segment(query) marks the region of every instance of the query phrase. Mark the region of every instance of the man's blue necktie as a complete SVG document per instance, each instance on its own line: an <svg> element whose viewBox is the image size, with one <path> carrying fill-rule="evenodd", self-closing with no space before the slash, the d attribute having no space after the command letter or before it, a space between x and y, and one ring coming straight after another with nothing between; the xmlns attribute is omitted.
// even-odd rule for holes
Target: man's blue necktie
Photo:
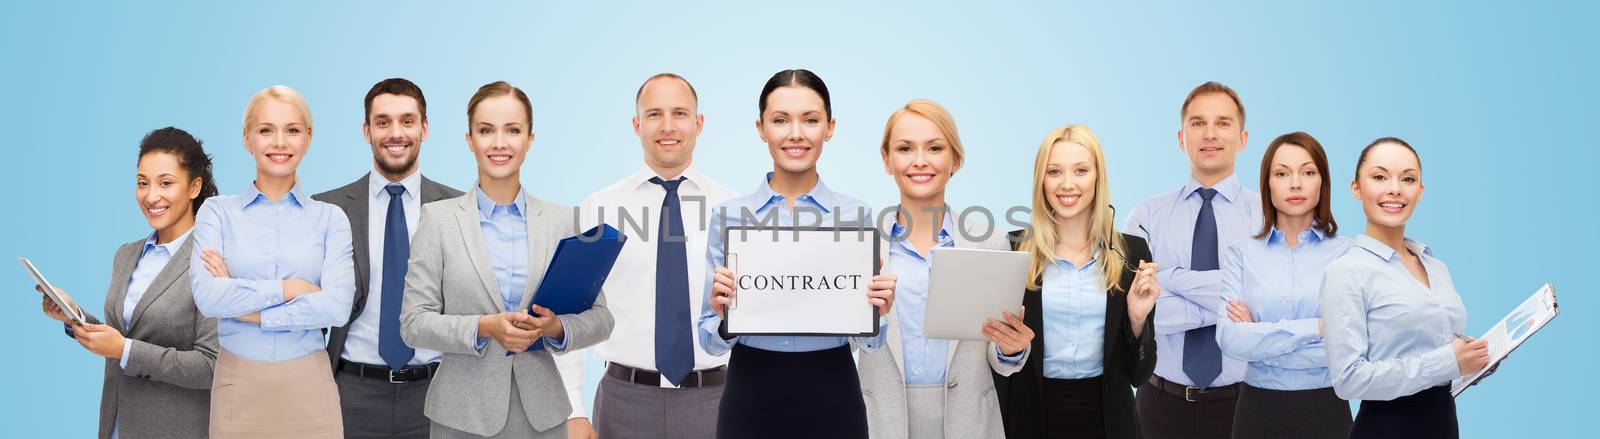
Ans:
<svg viewBox="0 0 1600 439"><path fill-rule="evenodd" d="M1208 388L1222 370L1221 352L1215 337L1215 324L1186 331L1183 355L1183 370L1195 387ZM1195 223L1191 254L1190 270L1197 271L1219 270L1218 251L1218 231L1212 200L1218 192L1211 188L1202 188L1197 191L1203 199L1203 203Z"/></svg>
<svg viewBox="0 0 1600 439"><path fill-rule="evenodd" d="M662 206L658 229L656 268L655 354L656 366L662 377L674 385L680 385L693 367L694 363L688 286L686 238L683 225L678 189L684 178L666 181L654 176L649 182L660 185L666 190Z"/></svg>
<svg viewBox="0 0 1600 439"><path fill-rule="evenodd" d="M387 210L384 233L381 294L379 321L379 353L391 370L402 370L414 355L414 349L405 344L400 334L400 323L399 318L409 253L409 237L402 197L406 190L402 184L392 184L385 187L390 196Z"/></svg>

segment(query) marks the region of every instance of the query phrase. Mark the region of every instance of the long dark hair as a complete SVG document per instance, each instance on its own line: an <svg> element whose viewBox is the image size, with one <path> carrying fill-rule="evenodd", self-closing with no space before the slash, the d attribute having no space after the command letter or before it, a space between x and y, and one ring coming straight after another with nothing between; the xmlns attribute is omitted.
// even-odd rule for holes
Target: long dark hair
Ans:
<svg viewBox="0 0 1600 439"><path fill-rule="evenodd" d="M164 127L150 132L144 136L139 145L139 159L149 154L158 152L173 154L178 160L180 167L187 173L190 180L197 178L201 179L201 189L191 205L192 213L197 213L206 199L218 195L219 191L212 176L212 165L211 156L204 151L202 142L184 130L173 127Z"/></svg>
<svg viewBox="0 0 1600 439"><path fill-rule="evenodd" d="M781 71L773 75L766 83L761 92L758 103L758 115L764 114L766 108L769 95L778 88L794 86L807 88L817 93L823 101L825 116L831 120L833 116L831 109L831 99L827 88L822 79L809 70L803 69L790 69Z"/></svg>
<svg viewBox="0 0 1600 439"><path fill-rule="evenodd" d="M1268 236L1276 224L1277 209L1272 203L1273 195L1269 186L1273 158L1280 147L1285 145L1298 146L1306 150L1317 167L1321 184L1317 207L1313 214L1313 228L1321 230L1325 235L1334 236L1337 232L1337 226L1332 213L1330 200L1331 180L1326 152L1317 140L1303 131L1298 131L1279 136L1270 143L1266 150L1260 165L1260 192L1264 217L1262 229L1254 237L1258 239Z"/></svg>

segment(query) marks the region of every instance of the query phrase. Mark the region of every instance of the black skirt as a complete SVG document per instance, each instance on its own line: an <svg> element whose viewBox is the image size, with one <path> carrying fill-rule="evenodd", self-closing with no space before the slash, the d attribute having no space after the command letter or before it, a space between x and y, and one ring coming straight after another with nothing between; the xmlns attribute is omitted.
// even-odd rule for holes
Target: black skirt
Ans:
<svg viewBox="0 0 1600 439"><path fill-rule="evenodd" d="M1352 422L1349 402L1339 398L1331 388L1290 391L1257 388L1246 384L1242 386L1237 401L1232 434L1233 439L1256 438L1347 438L1350 434Z"/></svg>
<svg viewBox="0 0 1600 439"><path fill-rule="evenodd" d="M1042 431L1046 438L1106 438L1103 392L1104 384L1101 376L1081 379L1062 379L1044 378L1042 397Z"/></svg>
<svg viewBox="0 0 1600 439"><path fill-rule="evenodd" d="M1350 434L1350 438L1459 438L1459 432L1455 405L1448 386L1438 386L1390 401L1362 401Z"/></svg>
<svg viewBox="0 0 1600 439"><path fill-rule="evenodd" d="M855 365L848 346L810 352L775 352L736 344L731 354L717 421L717 437L724 439L763 438L867 438L866 410Z"/></svg>

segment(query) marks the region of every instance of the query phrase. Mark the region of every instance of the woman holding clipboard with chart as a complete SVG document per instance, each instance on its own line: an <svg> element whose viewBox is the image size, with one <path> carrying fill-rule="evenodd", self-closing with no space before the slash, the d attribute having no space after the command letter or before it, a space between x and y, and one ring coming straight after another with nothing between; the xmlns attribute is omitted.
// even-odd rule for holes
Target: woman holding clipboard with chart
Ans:
<svg viewBox="0 0 1600 439"><path fill-rule="evenodd" d="M1142 437L1131 389L1148 379L1156 364L1153 313L1159 290L1156 266L1143 239L1116 231L1103 149L1094 133L1083 125L1066 125L1052 131L1039 146L1034 169L1030 229L1012 233L1018 249L1032 255L1029 288L1024 296L1025 324L1034 332L1043 335L1032 340L1032 352L1020 372L994 378L1008 437Z"/></svg>
<svg viewBox="0 0 1600 439"><path fill-rule="evenodd" d="M1362 150L1351 190L1367 217L1365 234L1357 237L1350 249L1327 267L1320 295L1327 351L1335 393L1346 400L1363 400L1350 431L1351 438L1390 437L1458 437L1459 431L1455 406L1449 387L1453 379L1473 374L1485 367L1489 358L1486 342L1458 336L1465 330L1467 313L1444 263L1435 257L1430 247L1406 237L1406 225L1424 194L1420 157L1410 145L1398 138L1387 137L1376 140Z"/></svg>
<svg viewBox="0 0 1600 439"><path fill-rule="evenodd" d="M945 108L933 101L917 99L896 110L888 120L880 150L886 171L899 187L900 199L895 220L890 229L888 265L885 272L896 274L900 306L886 316L888 335L883 349L861 354L859 368L872 438L988 437L1001 439L1005 434L991 374L1010 375L1021 368L1034 333L1021 321L1026 309L1011 310L1003 320L988 320L982 329L989 342L946 340L926 337L932 250L938 248L1009 249L1004 234L995 233L989 224L957 224L954 212L945 204L945 186L964 162L964 150L953 118Z"/></svg>
<svg viewBox="0 0 1600 439"><path fill-rule="evenodd" d="M559 241L573 232L571 209L542 201L525 192L519 173L533 141L531 103L524 92L503 81L481 86L467 105L468 129L465 139L477 165L478 182L466 196L424 204L410 254L401 318L401 334L408 345L443 352L441 365L430 386L424 412L431 421L433 438L503 437L508 438L566 438L566 418L573 411L552 356L594 345L609 336L613 322L602 293L590 308L577 314L556 315L546 308L529 305ZM528 351L538 340L543 349Z"/></svg>
<svg viewBox="0 0 1600 439"><path fill-rule="evenodd" d="M106 359L99 433L100 438L206 437L209 424L210 391L218 347L216 322L197 311L186 274L193 245L189 235L195 224L195 214L204 201L218 192L211 175L211 161L199 141L181 129L169 127L149 132L140 143L135 188L136 202L154 232L147 237L120 246L113 259L112 282L105 300L105 321L78 309L89 324L70 327L70 332L85 349ZM49 296L44 298L44 314L65 323L74 322ZM71 297L57 288L56 293L74 309Z"/></svg>
<svg viewBox="0 0 1600 439"><path fill-rule="evenodd" d="M715 356L732 351L718 417L717 436L723 438L779 437L866 438L867 430L866 412L851 349L876 350L884 344L881 318L877 337L732 335L727 332L726 311L735 298L734 272L725 266L723 229L746 224L753 217L775 217L779 226L795 226L801 211L818 213L815 226L870 226L872 211L859 200L830 190L821 180L815 167L825 142L831 138L835 126L828 89L821 79L808 70L799 69L780 71L768 80L758 99L759 116L755 126L774 160L774 170L767 174L755 191L714 207L708 231L706 298L698 324L703 351ZM882 315L891 311L896 277L880 274L870 279L868 301Z"/></svg>

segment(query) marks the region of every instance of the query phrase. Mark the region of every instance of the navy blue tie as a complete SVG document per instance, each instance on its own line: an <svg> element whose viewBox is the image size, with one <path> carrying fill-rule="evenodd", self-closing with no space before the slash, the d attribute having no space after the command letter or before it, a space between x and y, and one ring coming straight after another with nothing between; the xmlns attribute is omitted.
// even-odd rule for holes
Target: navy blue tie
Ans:
<svg viewBox="0 0 1600 439"><path fill-rule="evenodd" d="M659 221L656 268L655 356L657 369L665 379L674 385L680 385L693 367L694 363L688 286L686 238L683 225L680 200L677 191L684 178L666 181L654 176L649 182L660 185L666 190Z"/></svg>
<svg viewBox="0 0 1600 439"><path fill-rule="evenodd" d="M1215 337L1215 324L1186 331L1183 358L1183 370L1190 379L1194 387L1207 388L1221 372L1221 353ZM1215 189L1201 188L1197 192L1204 200L1196 220L1193 235L1190 270L1197 271L1219 270L1217 225L1212 200L1218 193Z"/></svg>
<svg viewBox="0 0 1600 439"><path fill-rule="evenodd" d="M400 334L400 323L399 318L409 253L409 238L402 198L407 189L399 184L392 184L385 187L390 196L387 210L384 234L380 312L379 317L379 355L392 370L402 370L414 355L414 349L405 344Z"/></svg>

